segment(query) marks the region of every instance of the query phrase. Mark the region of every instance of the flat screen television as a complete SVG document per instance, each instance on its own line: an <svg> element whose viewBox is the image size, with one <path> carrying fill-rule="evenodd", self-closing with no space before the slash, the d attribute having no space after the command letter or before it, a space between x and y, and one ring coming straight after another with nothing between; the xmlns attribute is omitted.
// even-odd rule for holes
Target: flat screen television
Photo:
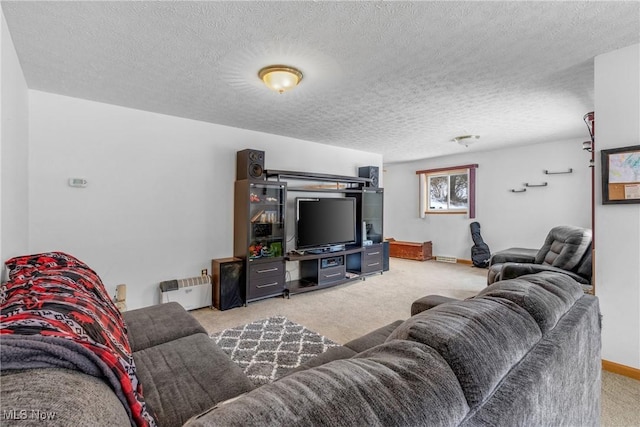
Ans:
<svg viewBox="0 0 640 427"><path fill-rule="evenodd" d="M326 249L356 243L356 202L354 197L346 197L342 198L296 198L296 250Z"/></svg>

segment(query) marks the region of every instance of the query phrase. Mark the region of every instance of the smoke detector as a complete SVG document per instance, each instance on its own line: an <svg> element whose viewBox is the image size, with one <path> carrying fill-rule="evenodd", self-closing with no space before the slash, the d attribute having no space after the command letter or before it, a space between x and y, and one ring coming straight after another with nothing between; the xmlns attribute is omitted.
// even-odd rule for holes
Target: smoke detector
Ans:
<svg viewBox="0 0 640 427"><path fill-rule="evenodd" d="M472 144L480 138L480 136L478 135L462 135L464 136L459 136L452 139L452 141L464 146L467 147Z"/></svg>

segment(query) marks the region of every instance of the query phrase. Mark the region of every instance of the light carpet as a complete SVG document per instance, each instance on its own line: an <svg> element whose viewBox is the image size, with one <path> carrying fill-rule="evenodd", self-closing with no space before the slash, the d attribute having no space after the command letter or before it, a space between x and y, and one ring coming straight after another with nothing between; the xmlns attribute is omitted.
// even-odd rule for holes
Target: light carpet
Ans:
<svg viewBox="0 0 640 427"><path fill-rule="evenodd" d="M210 335L215 341L244 372L256 386L272 382L315 356L324 352L338 344L321 335L287 319L283 316L274 316L218 332Z"/></svg>

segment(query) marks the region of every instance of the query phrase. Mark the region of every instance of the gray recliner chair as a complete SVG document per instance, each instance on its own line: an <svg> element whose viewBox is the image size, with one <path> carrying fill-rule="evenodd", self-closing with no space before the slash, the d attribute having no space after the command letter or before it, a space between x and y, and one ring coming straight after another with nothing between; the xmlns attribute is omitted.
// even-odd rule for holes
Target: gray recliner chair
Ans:
<svg viewBox="0 0 640 427"><path fill-rule="evenodd" d="M527 274L532 274L544 271L551 271L558 272L568 275L582 285L585 292L591 292L592 260L591 250L592 240L592 230L573 226L558 226L550 230L541 249L512 248L495 253L491 256L487 280L487 284L490 285L495 282L515 278Z"/></svg>

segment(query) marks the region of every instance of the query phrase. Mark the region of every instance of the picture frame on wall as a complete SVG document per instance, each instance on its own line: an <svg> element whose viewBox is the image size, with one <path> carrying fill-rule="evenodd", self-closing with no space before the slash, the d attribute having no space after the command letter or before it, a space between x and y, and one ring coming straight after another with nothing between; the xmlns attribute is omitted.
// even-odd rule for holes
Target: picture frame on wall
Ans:
<svg viewBox="0 0 640 427"><path fill-rule="evenodd" d="M624 147L605 150L601 150L602 182L602 204L625 204L640 203L640 145Z"/></svg>

